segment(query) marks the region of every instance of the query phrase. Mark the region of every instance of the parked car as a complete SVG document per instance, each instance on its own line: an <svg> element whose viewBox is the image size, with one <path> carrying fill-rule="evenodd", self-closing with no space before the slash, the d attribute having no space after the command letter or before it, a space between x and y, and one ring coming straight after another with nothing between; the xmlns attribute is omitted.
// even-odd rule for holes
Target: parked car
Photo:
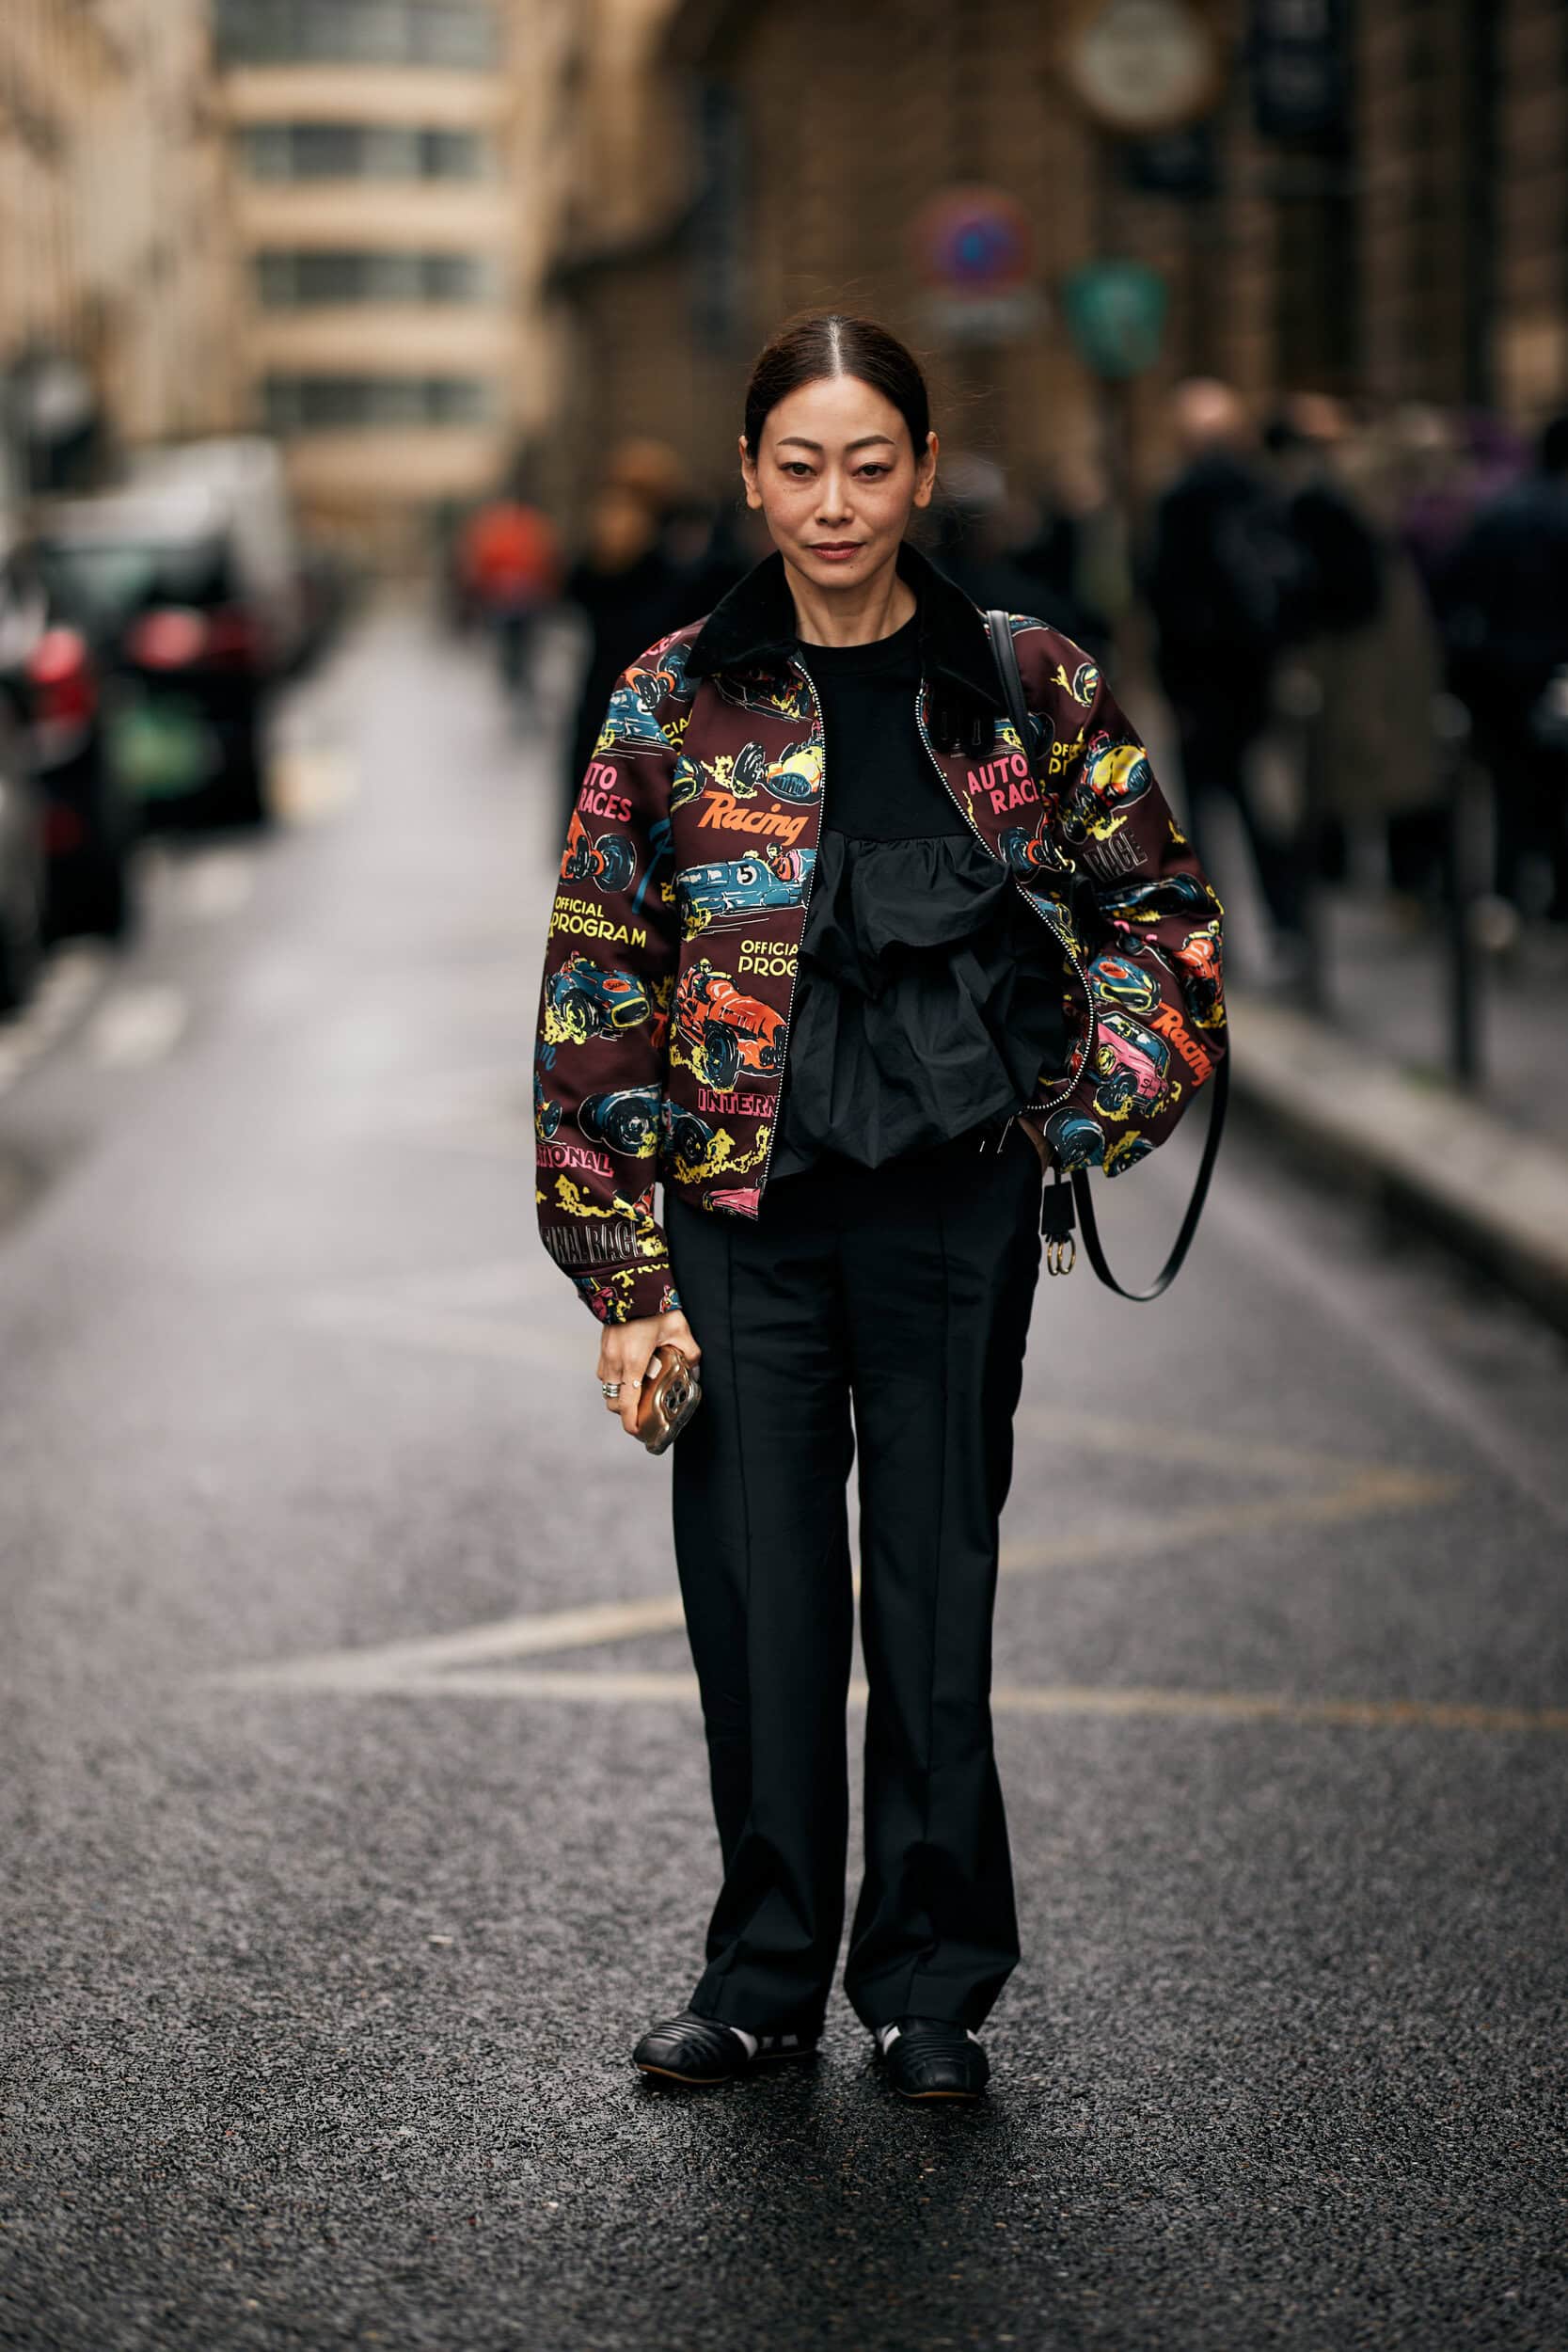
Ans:
<svg viewBox="0 0 1568 2352"><path fill-rule="evenodd" d="M24 535L0 549L0 673L14 717L24 728L41 806L45 882L42 928L49 938L86 931L119 938L132 928L135 910L132 862L140 822L136 806L106 752L103 683L94 651L85 633L67 619L52 596L36 549Z"/></svg>
<svg viewBox="0 0 1568 2352"><path fill-rule="evenodd" d="M19 1009L30 993L40 961L45 895L45 866L40 803L34 784L25 718L8 694L0 694L0 1015Z"/></svg>
<svg viewBox="0 0 1568 2352"><path fill-rule="evenodd" d="M105 723L110 755L153 823L200 818L257 824L266 818L262 728L268 698L302 653L305 611L297 551L270 444L242 441L194 444L142 459L130 486L101 497L54 505L42 519L39 549L51 593L120 687Z"/></svg>

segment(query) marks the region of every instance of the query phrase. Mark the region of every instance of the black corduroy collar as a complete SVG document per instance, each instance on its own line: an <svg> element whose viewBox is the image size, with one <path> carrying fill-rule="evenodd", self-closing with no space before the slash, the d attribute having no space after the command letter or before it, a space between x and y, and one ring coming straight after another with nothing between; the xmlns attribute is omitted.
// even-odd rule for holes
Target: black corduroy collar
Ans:
<svg viewBox="0 0 1568 2352"><path fill-rule="evenodd" d="M933 688L932 703L955 723L937 731L971 741L990 741L993 717L1006 708L981 612L923 552L906 541L900 545L896 565L919 600L922 675ZM686 664L687 675L698 677L761 666L783 666L798 649L798 623L782 555L775 551L756 564L715 607L690 646Z"/></svg>

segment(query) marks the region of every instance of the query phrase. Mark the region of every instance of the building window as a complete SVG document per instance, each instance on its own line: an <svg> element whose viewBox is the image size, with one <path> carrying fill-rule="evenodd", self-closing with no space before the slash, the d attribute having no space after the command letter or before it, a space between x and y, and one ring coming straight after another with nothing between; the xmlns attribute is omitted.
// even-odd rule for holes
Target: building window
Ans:
<svg viewBox="0 0 1568 2352"><path fill-rule="evenodd" d="M225 65L266 64L295 61L322 61L489 70L499 62L498 31L492 8L484 0L216 0L218 56Z"/></svg>
<svg viewBox="0 0 1568 2352"><path fill-rule="evenodd" d="M489 175L492 158L487 141L471 131L354 123L301 122L248 125L241 132L242 151L249 176L270 181L343 180L473 181Z"/></svg>
<svg viewBox="0 0 1568 2352"><path fill-rule="evenodd" d="M483 379L453 376L334 375L273 373L263 380L263 400L266 427L277 436L339 429L467 424L485 421L493 410L493 386Z"/></svg>
<svg viewBox="0 0 1568 2352"><path fill-rule="evenodd" d="M485 258L467 253L312 250L263 250L254 258L259 301L268 309L359 304L432 304L481 302L493 297L493 269Z"/></svg>

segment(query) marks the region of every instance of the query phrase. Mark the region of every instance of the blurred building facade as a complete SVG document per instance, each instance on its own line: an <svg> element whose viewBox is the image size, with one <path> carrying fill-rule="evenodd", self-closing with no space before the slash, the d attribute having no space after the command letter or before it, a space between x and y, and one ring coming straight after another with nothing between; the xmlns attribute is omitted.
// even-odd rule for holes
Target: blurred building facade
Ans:
<svg viewBox="0 0 1568 2352"><path fill-rule="evenodd" d="M244 356L254 419L284 441L295 492L317 527L356 539L365 554L394 564L420 551L431 513L456 507L488 490L540 435L558 405L549 342L535 296L578 40L572 0L215 0L224 107L233 141L240 243L246 294Z"/></svg>
<svg viewBox="0 0 1568 2352"><path fill-rule="evenodd" d="M1037 474L1115 444L1136 480L1158 471L1168 386L1186 373L1222 373L1262 405L1291 390L1498 409L1525 427L1568 397L1568 8L1561 0L583 0L590 53L575 89L573 167L552 281L564 316L566 484L591 479L595 453L625 432L660 433L705 477L728 478L744 363L772 322L809 303L863 307L888 318L933 361L950 440L989 446ZM1153 358L1123 373L1073 329L1074 272L1105 262L1126 263L1161 316ZM976 238L1006 251L993 292L964 280ZM1077 290L1102 308L1124 288Z"/></svg>
<svg viewBox="0 0 1568 2352"><path fill-rule="evenodd" d="M227 143L214 107L208 0L8 0L0 10L0 383L4 384L5 459L12 497L70 470L89 442L97 449L229 427L238 417L242 388L234 358L234 284L229 227Z"/></svg>

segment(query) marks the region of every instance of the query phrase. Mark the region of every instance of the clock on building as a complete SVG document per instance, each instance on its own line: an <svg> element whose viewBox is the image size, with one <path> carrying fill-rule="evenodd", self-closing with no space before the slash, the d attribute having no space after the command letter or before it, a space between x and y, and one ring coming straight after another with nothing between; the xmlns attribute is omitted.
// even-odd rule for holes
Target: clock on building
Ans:
<svg viewBox="0 0 1568 2352"><path fill-rule="evenodd" d="M1219 47L1212 27L1198 8L1184 0L1095 0L1081 11L1066 40L1064 61L1068 77L1078 98L1107 129L1133 136L1191 122L1209 109L1217 96L1220 75Z"/></svg>

